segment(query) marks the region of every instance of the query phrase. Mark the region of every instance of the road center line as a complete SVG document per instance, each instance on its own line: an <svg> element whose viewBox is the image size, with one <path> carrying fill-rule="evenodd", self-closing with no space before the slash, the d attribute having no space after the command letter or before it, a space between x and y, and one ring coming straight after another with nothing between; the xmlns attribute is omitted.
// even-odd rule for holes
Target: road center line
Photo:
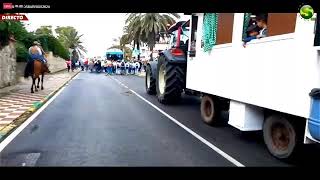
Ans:
<svg viewBox="0 0 320 180"><path fill-rule="evenodd" d="M217 147L190 129L168 114L158 107L149 101L144 98L140 95L131 89L127 88L128 89L138 97L144 101L157 110L168 118L196 138L216 152L235 165L239 167L245 167L244 165ZM116 81L121 85L125 87L127 87L126 86L122 84L119 80L111 76L110 77Z"/></svg>

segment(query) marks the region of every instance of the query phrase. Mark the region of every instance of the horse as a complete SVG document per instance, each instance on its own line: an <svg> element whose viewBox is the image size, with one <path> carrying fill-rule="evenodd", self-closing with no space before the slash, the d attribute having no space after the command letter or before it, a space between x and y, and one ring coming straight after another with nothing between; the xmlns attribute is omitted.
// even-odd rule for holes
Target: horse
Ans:
<svg viewBox="0 0 320 180"><path fill-rule="evenodd" d="M41 90L44 90L43 84L44 76L45 73L48 72L48 68L43 63L38 60L34 60L34 68L32 76L32 80L31 93L34 93L33 88L34 87L35 87L35 91L37 92L39 87L40 81L40 74L41 76ZM38 79L37 87L36 85L36 79Z"/></svg>
<svg viewBox="0 0 320 180"><path fill-rule="evenodd" d="M32 80L31 93L34 93L33 87L35 87L35 91L37 92L40 87L40 79L41 80L41 86L41 90L43 90L44 89L43 84L44 78L44 74L47 72L49 72L48 67L39 60L33 60L33 62L27 63L27 65L25 69L24 77L27 78L30 76L32 77ZM36 87L36 82L37 78L38 80L37 86ZM41 74L41 79L39 78Z"/></svg>

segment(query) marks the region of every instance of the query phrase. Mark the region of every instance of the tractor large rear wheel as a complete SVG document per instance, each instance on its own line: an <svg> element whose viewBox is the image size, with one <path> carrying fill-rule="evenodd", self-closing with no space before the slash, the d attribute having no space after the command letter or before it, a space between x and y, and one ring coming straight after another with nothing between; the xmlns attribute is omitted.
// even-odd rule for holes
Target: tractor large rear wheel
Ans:
<svg viewBox="0 0 320 180"><path fill-rule="evenodd" d="M147 65L146 70L145 82L146 92L150 95L152 95L156 94L156 79L153 78L152 70L150 66L151 65Z"/></svg>
<svg viewBox="0 0 320 180"><path fill-rule="evenodd" d="M164 104L176 102L180 99L182 91L183 91L185 79L185 73L183 69L182 65L176 64L172 64L167 61L166 60L164 56L160 56L158 60L157 73L156 78L157 76L157 94L158 100L159 102Z"/></svg>

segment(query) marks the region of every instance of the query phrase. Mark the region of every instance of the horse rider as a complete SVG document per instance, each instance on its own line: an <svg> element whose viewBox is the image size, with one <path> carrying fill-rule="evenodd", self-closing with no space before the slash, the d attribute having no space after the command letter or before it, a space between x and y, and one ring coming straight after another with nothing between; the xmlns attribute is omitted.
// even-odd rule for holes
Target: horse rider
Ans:
<svg viewBox="0 0 320 180"><path fill-rule="evenodd" d="M47 64L47 61L44 56L45 53L41 46L41 45L38 41L34 41L32 46L30 47L28 53L29 51L29 59L27 63L26 70L28 71L25 71L25 77L28 77L28 73L33 72L30 70L33 70L33 64L34 60L38 60L43 63L43 64L46 68L48 73L50 73L50 71Z"/></svg>

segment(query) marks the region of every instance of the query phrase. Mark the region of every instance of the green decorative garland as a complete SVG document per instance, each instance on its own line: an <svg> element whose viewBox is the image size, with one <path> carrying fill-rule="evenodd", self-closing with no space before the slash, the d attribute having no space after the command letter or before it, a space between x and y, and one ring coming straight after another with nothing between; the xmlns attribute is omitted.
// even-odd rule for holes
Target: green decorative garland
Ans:
<svg viewBox="0 0 320 180"><path fill-rule="evenodd" d="M216 43L217 30L218 24L218 13L206 13L204 14L203 25L203 34L204 50L206 52L211 51L213 47Z"/></svg>
<svg viewBox="0 0 320 180"><path fill-rule="evenodd" d="M246 33L250 20L250 16L253 14L251 13L245 13L244 16L243 33L243 36L242 34L243 39L247 37L247 33Z"/></svg>

